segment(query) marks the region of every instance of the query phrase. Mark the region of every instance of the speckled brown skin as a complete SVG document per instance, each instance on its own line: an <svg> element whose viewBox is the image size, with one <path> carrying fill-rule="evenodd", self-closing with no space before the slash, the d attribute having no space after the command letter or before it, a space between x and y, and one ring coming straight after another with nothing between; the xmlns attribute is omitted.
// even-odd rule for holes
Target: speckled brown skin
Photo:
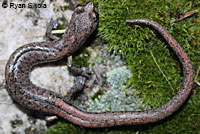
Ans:
<svg viewBox="0 0 200 134"><path fill-rule="evenodd" d="M172 47L174 51L178 56L183 66L184 79L183 80L180 89L176 95L168 102L162 106L156 109L147 111L138 112L130 111L118 112L96 113L90 113L86 111L80 109L74 106L65 100L62 96L57 94L53 92L37 86L32 83L29 78L29 74L32 67L38 64L54 61L63 58L63 56L69 56L76 51L93 31L97 25L96 10L92 3L85 4L87 5L77 7L74 12L70 25L66 32L61 39L53 42L37 42L28 44L17 49L11 56L7 64L5 73L6 79L7 88L9 93L15 101L25 107L32 110L37 110L46 113L57 115L64 118L69 121L75 124L87 127L107 127L124 125L143 124L148 123L155 122L164 118L170 115L180 107L186 99L189 94L192 87L193 79L192 65L188 56L172 36L163 28L157 23L153 21L146 19L135 19L126 22L141 23L149 25L158 30L168 43Z"/></svg>

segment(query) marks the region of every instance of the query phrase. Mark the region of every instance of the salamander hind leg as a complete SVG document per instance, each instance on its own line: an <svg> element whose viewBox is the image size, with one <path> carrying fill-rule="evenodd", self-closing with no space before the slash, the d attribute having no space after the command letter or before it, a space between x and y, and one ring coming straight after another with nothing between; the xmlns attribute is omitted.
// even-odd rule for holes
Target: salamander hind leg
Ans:
<svg viewBox="0 0 200 134"><path fill-rule="evenodd" d="M84 88L86 80L86 77L81 76L77 76L75 81L75 85L71 88L67 95L66 101L67 100L73 102L74 98L76 97L77 93L81 92Z"/></svg>
<svg viewBox="0 0 200 134"><path fill-rule="evenodd" d="M84 67L80 68L78 68L72 65L72 56L69 56L68 59L68 67L70 71L71 72L75 75L77 76L75 81L75 85L72 87L68 93L66 100L73 101L77 93L78 93L84 89L85 83L88 77L89 78L91 74L91 73L88 68Z"/></svg>

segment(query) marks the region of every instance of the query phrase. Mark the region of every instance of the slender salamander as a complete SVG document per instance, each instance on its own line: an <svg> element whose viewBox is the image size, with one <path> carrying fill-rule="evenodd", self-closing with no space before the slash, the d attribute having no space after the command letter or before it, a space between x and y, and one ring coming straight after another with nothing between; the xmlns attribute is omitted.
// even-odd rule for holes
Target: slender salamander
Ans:
<svg viewBox="0 0 200 134"><path fill-rule="evenodd" d="M128 23L135 23L148 25L152 27L158 31L165 39L169 45L177 55L183 67L183 78L180 89L174 97L169 101L165 104L155 109L144 111L131 111L109 112L95 113L84 111L65 100L66 99L60 95L54 92L37 86L32 83L29 78L29 74L33 66L44 63L55 61L60 59L66 56L71 56L74 52L80 48L80 47L96 28L98 21L98 17L97 10L93 3L88 3L77 7L74 12L71 19L69 27L63 35L61 39L53 41L39 42L35 42L27 44L17 49L10 57L6 66L5 77L7 89L12 98L27 109L39 111L50 114L59 116L75 124L87 127L106 127L126 125L142 124L154 122L158 121L170 115L175 111L182 105L189 95L192 88L193 80L193 74L192 65L190 60L186 53L183 49L173 37L161 26L157 23L151 20L147 19L135 19L125 21Z"/></svg>

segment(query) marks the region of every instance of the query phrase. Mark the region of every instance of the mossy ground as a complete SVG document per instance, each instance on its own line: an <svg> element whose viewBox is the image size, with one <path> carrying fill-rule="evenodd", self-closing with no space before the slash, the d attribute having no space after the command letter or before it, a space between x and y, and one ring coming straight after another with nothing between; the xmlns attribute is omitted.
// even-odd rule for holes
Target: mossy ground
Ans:
<svg viewBox="0 0 200 134"><path fill-rule="evenodd" d="M129 86L137 89L139 95L145 103L153 107L157 107L165 103L172 98L172 97L179 89L182 78L181 64L173 51L168 46L164 40L156 31L149 27L143 25L127 24L124 20L136 18L148 18L156 21L166 28L180 44L188 54L192 62L196 81L200 82L200 74L196 75L200 67L200 13L198 13L192 16L177 22L173 22L176 20L179 13L184 13L189 11L198 10L200 11L200 1L197 0L193 1L185 0L167 0L163 1L153 0L90 0L97 3L100 10L99 15L100 19L99 24L99 36L108 41L109 43L109 49L113 49L117 53L121 52L133 74L130 80L127 84ZM142 133L146 134L175 133L180 134L184 133L200 134L200 88L195 84L192 93L185 104L173 115L157 123L145 125L137 126L110 128L112 129L89 129L81 128L81 131L79 132L80 128L75 126L77 133L93 133L114 134ZM65 128L56 130L64 134L70 133L71 124L64 124ZM48 134L53 134L53 129L52 129L45 133ZM158 65L162 71L159 70Z"/></svg>

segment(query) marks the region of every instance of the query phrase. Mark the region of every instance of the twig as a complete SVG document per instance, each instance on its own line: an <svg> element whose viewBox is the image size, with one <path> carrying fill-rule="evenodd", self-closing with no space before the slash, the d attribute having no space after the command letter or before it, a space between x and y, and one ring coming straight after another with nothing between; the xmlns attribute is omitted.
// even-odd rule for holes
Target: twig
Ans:
<svg viewBox="0 0 200 134"><path fill-rule="evenodd" d="M52 32L50 33L55 34L62 34L67 30L63 29L65 30L52 30Z"/></svg>
<svg viewBox="0 0 200 134"><path fill-rule="evenodd" d="M191 16L194 14L200 12L198 10L194 10L194 11L187 12L179 16L178 20L181 20Z"/></svg>
<svg viewBox="0 0 200 134"><path fill-rule="evenodd" d="M168 83L173 91L174 93L174 89L169 81L166 76L161 69L156 60L151 50L150 53L152 57L158 68Z"/></svg>
<svg viewBox="0 0 200 134"><path fill-rule="evenodd" d="M180 17L173 22L177 22L191 16L194 14L199 12L199 10L195 10L193 11L187 12L179 16Z"/></svg>
<svg viewBox="0 0 200 134"><path fill-rule="evenodd" d="M66 17L64 13L61 9L59 5L57 4L56 0L53 1L56 7L62 14L64 18L67 22L68 23L71 21ZM54 34L62 34L67 30L63 29L65 30L52 30L51 33Z"/></svg>

